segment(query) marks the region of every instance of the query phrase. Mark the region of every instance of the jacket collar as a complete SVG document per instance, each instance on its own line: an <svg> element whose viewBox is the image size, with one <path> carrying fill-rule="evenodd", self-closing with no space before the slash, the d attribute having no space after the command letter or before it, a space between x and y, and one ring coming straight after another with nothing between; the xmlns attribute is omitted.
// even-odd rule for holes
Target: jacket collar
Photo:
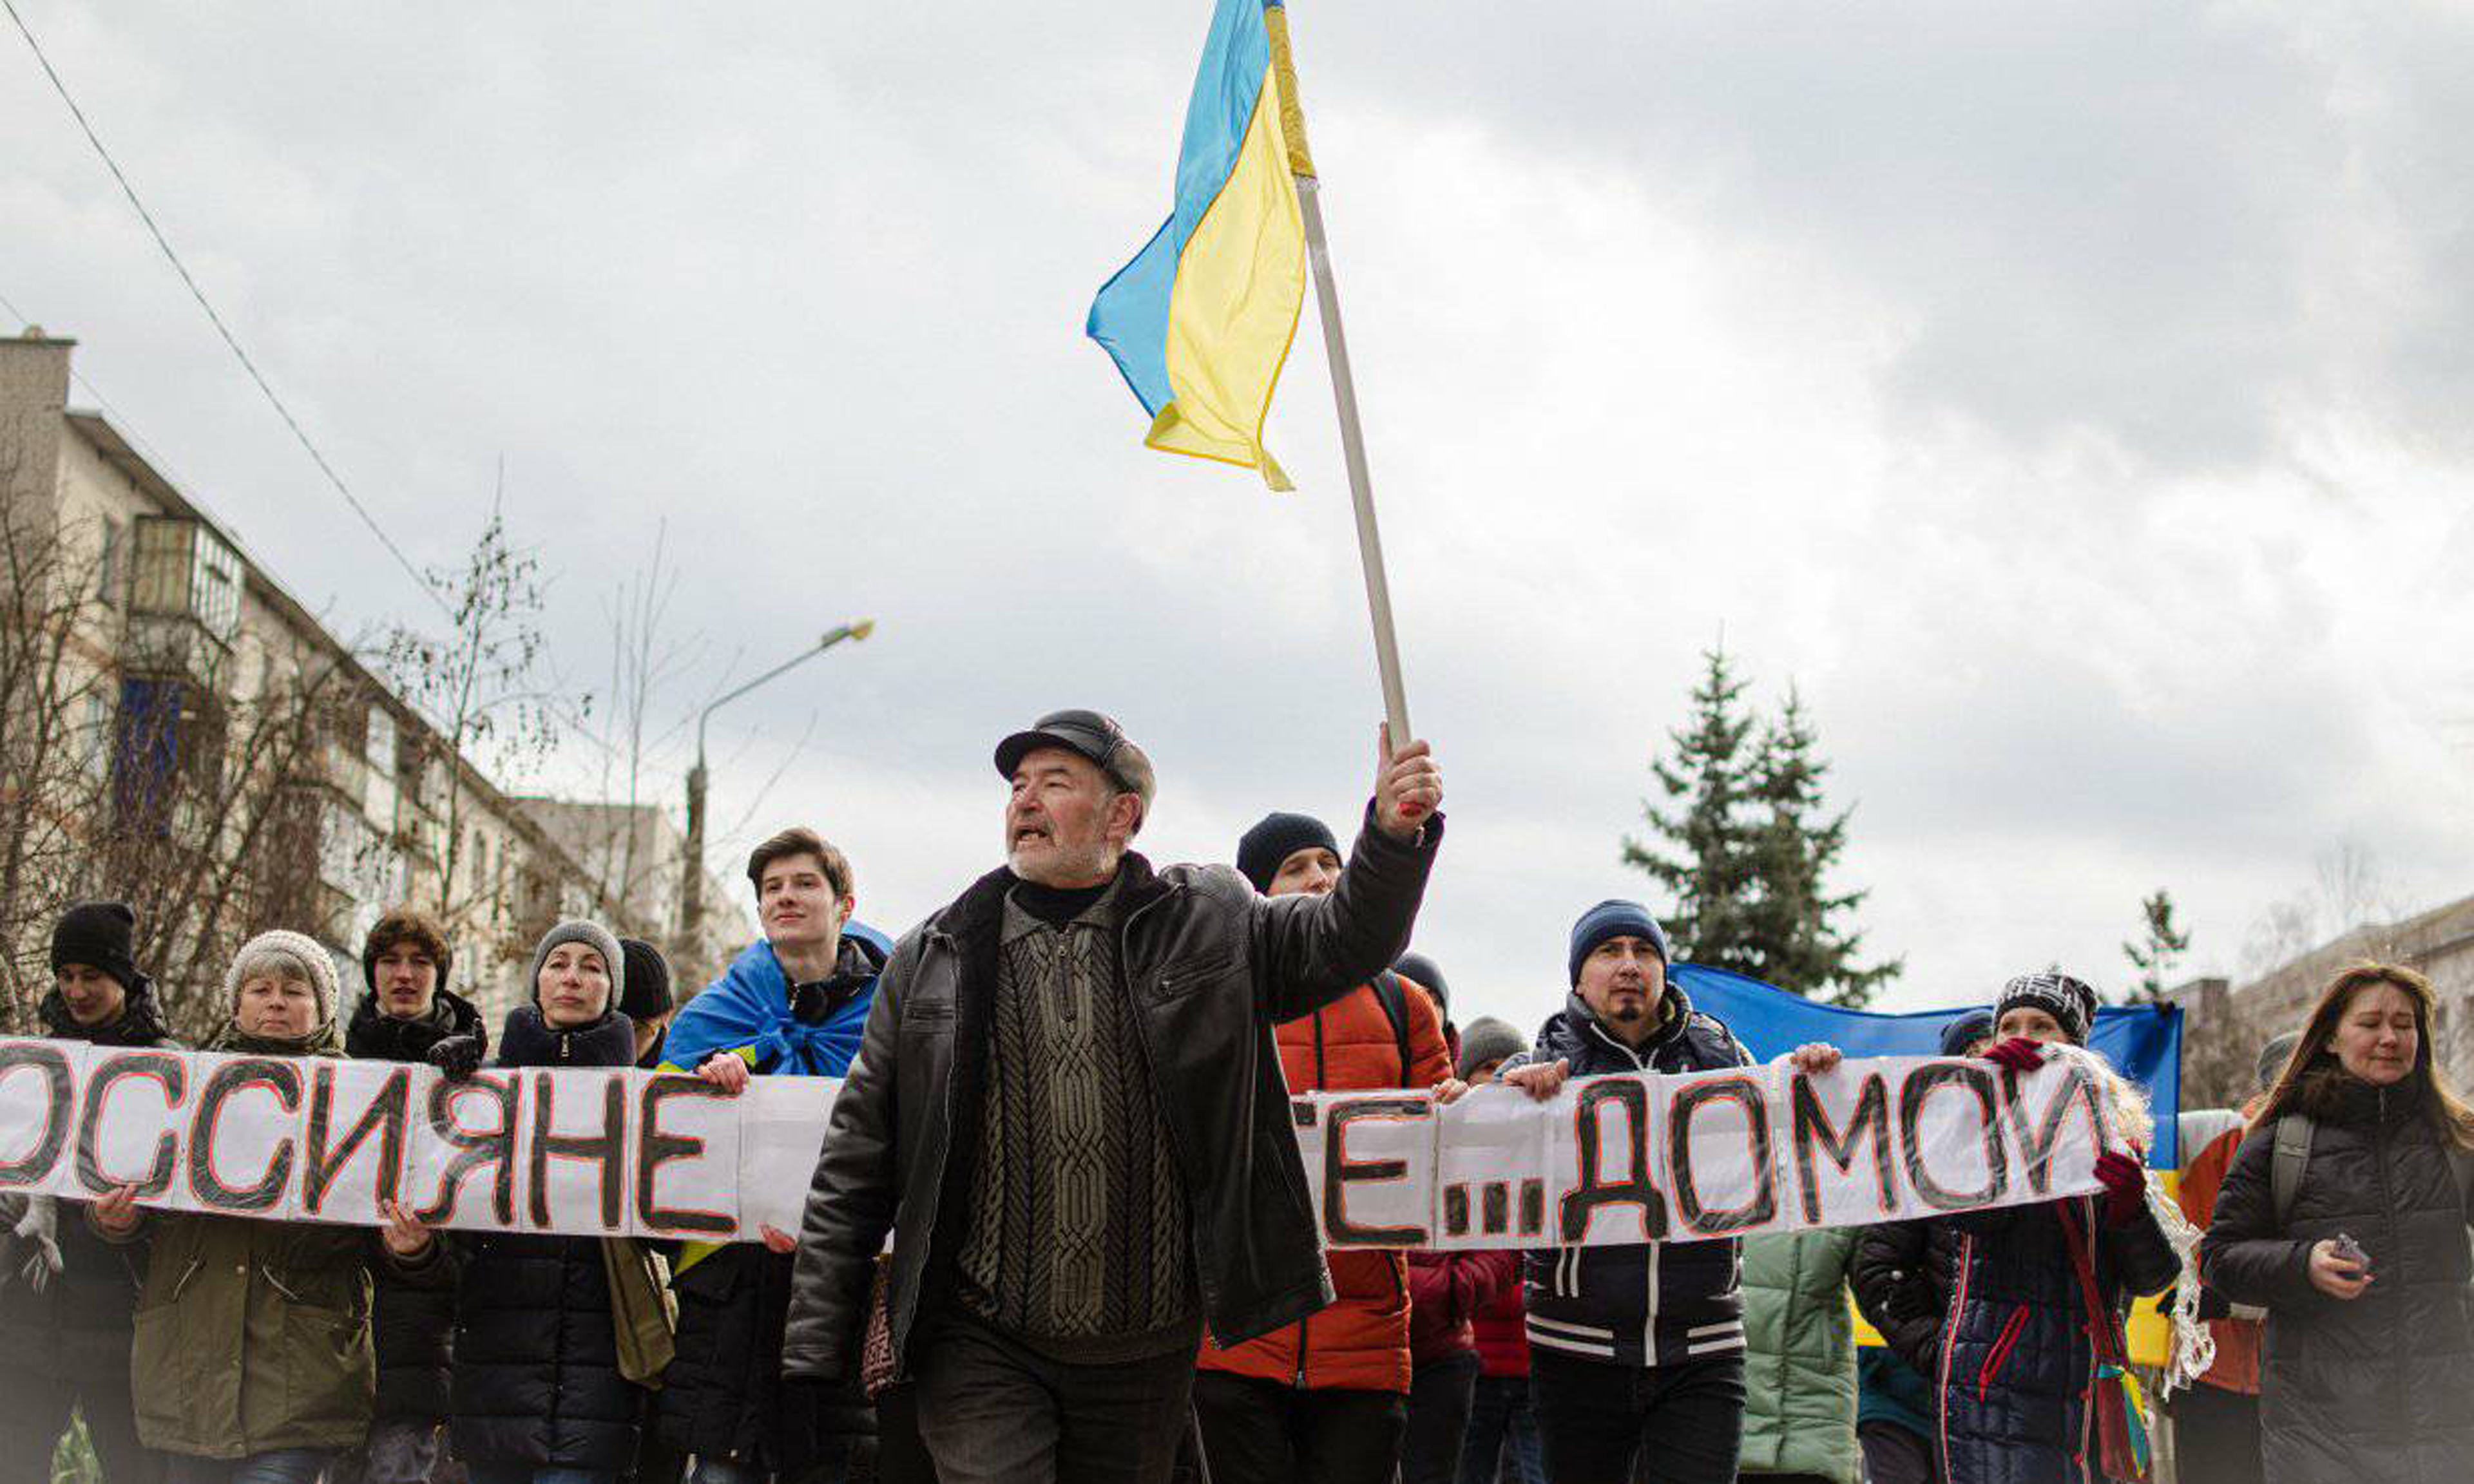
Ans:
<svg viewBox="0 0 2474 1484"><path fill-rule="evenodd" d="M90 1027L78 1023L57 988L46 994L37 1008L51 1039L82 1041L104 1046L154 1046L168 1039L155 994L152 981L141 975L135 983L126 988L120 1015L108 1024Z"/></svg>
<svg viewBox="0 0 2474 1484"><path fill-rule="evenodd" d="M935 917L934 928L967 945L982 942L992 946L1002 930L1005 897L1020 879L1009 868L1001 867L981 877ZM1119 924L1129 922L1141 910L1174 893L1178 888L1160 876L1143 854L1129 850L1121 858L1114 899Z"/></svg>
<svg viewBox="0 0 2474 1484"><path fill-rule="evenodd" d="M1564 1017L1570 1037L1582 1042L1618 1050L1647 1065L1659 1053L1682 1036L1693 1013L1688 996L1681 986L1670 980L1663 987L1660 1003L1660 1021L1649 1037L1636 1048L1612 1031L1575 990L1569 993Z"/></svg>
<svg viewBox="0 0 2474 1484"><path fill-rule="evenodd" d="M395 1061L420 1061L438 1041L454 1035L481 1037L486 1047L486 1028L479 1011L471 1002L442 987L436 990L429 1013L409 1020L386 1016L378 1009L375 990L365 994L354 1011L345 1033L345 1049L352 1058Z"/></svg>

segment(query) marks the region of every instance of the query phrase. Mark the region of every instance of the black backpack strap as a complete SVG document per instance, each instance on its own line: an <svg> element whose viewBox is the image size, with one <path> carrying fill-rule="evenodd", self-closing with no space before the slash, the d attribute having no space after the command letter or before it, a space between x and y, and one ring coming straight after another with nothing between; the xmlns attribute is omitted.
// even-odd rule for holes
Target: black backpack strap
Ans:
<svg viewBox="0 0 2474 1484"><path fill-rule="evenodd" d="M2279 1116L2274 1127L2271 1171L2271 1191L2275 1217L2279 1231L2287 1227L2311 1153L2314 1126L2307 1114L2289 1113Z"/></svg>
<svg viewBox="0 0 2474 1484"><path fill-rule="evenodd" d="M1400 1081L1397 1085L1405 1088L1409 1085L1412 1067L1406 998L1406 981L1395 971L1387 969L1379 973L1371 982L1374 994L1393 1029L1397 1052Z"/></svg>

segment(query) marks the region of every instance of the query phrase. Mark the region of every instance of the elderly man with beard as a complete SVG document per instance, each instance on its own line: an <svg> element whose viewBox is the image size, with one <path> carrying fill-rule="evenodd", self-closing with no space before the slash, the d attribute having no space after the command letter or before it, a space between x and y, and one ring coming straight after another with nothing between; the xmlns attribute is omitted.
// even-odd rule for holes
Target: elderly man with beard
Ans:
<svg viewBox="0 0 2474 1484"><path fill-rule="evenodd" d="M1739 1240L1546 1248L1528 1254L1524 1292L1533 1402L1550 1480L1630 1480L1640 1462L1651 1484L1730 1484L1736 1477L1746 1395ZM1541 1100L1557 1095L1570 1076L1641 1071L1679 1074L1750 1065L1751 1059L1722 1022L1693 1008L1682 989L1666 981L1670 952L1663 930L1640 903L1611 899L1588 910L1571 929L1567 960L1571 990L1565 1009L1543 1024L1534 1050L1506 1060L1499 1079ZM1802 1046L1785 1058L1803 1070L1824 1072L1841 1060L1834 1047Z"/></svg>
<svg viewBox="0 0 2474 1484"><path fill-rule="evenodd" d="M903 939L884 974L858 1060L837 1099L802 1225L785 1374L839 1378L859 1364L873 1258L894 1234L881 1353L892 1371L914 1377L919 1422L942 1484L1064 1480L1147 1484L1168 1477L1186 1424L1200 1336L1231 1346L1297 1322L1331 1301L1273 1030L1341 998L1387 968L1405 946L1441 836L1441 777L1424 743L1381 741L1373 802L1335 890L1265 898L1228 867L1153 867L1128 847L1152 805L1152 765L1111 718L1067 709L1000 742L995 764L1011 788L1004 822L1008 860Z"/></svg>

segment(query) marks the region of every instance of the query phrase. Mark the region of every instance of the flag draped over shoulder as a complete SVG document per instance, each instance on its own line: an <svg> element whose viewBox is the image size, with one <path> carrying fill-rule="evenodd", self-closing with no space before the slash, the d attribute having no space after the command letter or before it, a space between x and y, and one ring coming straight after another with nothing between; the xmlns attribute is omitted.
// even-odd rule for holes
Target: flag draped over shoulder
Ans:
<svg viewBox="0 0 2474 1484"><path fill-rule="evenodd" d="M1102 287L1091 307L1085 331L1108 351L1152 420L1146 445L1257 468L1274 491L1294 488L1260 441L1267 409L1296 329L1305 288L1305 240L1294 176L1311 173L1287 60L1284 10L1275 0L1219 0L1186 115L1172 215L1139 252Z"/></svg>

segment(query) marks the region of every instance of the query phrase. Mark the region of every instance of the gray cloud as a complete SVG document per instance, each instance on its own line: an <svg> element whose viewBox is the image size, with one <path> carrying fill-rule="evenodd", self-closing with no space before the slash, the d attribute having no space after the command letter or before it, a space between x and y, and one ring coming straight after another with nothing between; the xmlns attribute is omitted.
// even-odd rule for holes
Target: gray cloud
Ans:
<svg viewBox="0 0 2474 1484"><path fill-rule="evenodd" d="M1423 932L1469 1005L1531 1024L1559 995L1563 928L1581 904L1647 884L1614 861L1702 649L1724 632L1770 694L1801 682L1836 759L1876 947L1910 958L1909 1003L1973 993L2010 966L2060 957L2111 979L2141 893L2171 885L2195 913L2202 961L2231 964L2249 919L2340 833L2370 838L2415 893L2453 891L2468 867L2461 681L2468 365L2466 26L2441 10L1685 11L1596 6L1306 9L1296 21L1365 395L1418 717L1445 754L1453 837ZM968 17L933 8L314 16L35 5L29 13L224 308L389 527L431 561L473 532L503 452L511 520L556 572L554 642L578 683L605 668L604 596L667 525L703 680L757 668L843 616L874 614L884 630L717 720L716 816L735 820L813 718L816 735L757 815L808 814L851 846L875 917L907 923L995 859L992 737L1053 704L1114 708L1162 760L1155 854L1216 856L1266 807L1351 815L1364 796L1378 706L1311 317L1272 427L1302 495L1139 450L1136 409L1079 326L1089 293L1158 220L1202 6ZM227 363L45 93L0 87L2 294L85 345L80 366L278 573L348 627L420 610Z"/></svg>

